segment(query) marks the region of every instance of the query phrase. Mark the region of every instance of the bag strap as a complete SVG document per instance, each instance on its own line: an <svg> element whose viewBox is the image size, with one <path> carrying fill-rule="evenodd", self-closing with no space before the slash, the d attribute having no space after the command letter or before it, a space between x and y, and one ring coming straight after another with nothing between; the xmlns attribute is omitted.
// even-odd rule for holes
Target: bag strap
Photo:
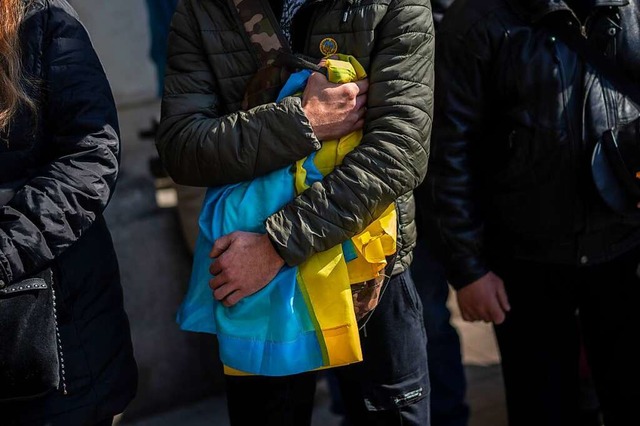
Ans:
<svg viewBox="0 0 640 426"><path fill-rule="evenodd" d="M604 55L604 53L597 51L588 43L588 39L577 33L574 28L571 28L565 25L559 25L558 27L550 28L551 32L564 42L567 46L581 57L584 61L588 63L603 76L621 93L625 95L640 107L640 85L634 82L623 72L621 68L615 65L611 58Z"/></svg>

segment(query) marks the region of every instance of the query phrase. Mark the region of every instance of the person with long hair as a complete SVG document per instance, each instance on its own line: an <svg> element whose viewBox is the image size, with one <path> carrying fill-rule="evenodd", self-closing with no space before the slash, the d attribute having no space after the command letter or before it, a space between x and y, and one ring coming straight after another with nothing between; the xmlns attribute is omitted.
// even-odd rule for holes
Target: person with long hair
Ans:
<svg viewBox="0 0 640 426"><path fill-rule="evenodd" d="M9 398L0 401L1 425L111 425L114 416L122 412L135 395L137 375L127 317L125 313L116 254L102 212L112 195L119 168L119 134L116 110L110 87L86 31L66 0L0 0L0 195L0 284L1 290L49 270L55 298L59 351L59 384L44 395L16 401Z"/></svg>

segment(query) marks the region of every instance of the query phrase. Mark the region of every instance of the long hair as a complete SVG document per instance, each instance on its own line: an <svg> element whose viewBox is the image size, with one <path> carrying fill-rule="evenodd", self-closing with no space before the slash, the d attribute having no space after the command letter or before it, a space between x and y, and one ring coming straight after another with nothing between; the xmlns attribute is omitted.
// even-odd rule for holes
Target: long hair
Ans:
<svg viewBox="0 0 640 426"><path fill-rule="evenodd" d="M31 109L35 109L35 103L29 96L25 89L26 82L22 68L19 35L20 26L24 17L27 2L23 0L0 0L0 133L7 131L13 117L21 105L26 106Z"/></svg>

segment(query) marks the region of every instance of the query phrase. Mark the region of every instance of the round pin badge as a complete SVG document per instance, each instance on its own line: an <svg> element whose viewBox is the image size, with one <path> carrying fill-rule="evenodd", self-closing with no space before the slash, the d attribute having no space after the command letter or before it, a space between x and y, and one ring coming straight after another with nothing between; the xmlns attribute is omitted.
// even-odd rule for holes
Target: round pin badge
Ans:
<svg viewBox="0 0 640 426"><path fill-rule="evenodd" d="M337 53L338 49L338 45L335 39L328 37L323 39L320 43L319 47L320 51L323 55L323 56L328 57Z"/></svg>

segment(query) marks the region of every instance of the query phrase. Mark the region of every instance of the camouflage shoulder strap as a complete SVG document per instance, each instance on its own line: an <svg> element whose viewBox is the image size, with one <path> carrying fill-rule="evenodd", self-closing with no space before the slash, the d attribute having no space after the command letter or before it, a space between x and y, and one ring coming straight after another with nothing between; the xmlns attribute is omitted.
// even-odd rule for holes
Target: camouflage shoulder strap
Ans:
<svg viewBox="0 0 640 426"><path fill-rule="evenodd" d="M263 104L275 101L282 86L290 75L279 59L281 55L291 56L289 45L271 8L268 0L229 0L252 45L254 53L257 57L260 67L256 74L250 80L246 88L242 106L244 110Z"/></svg>

